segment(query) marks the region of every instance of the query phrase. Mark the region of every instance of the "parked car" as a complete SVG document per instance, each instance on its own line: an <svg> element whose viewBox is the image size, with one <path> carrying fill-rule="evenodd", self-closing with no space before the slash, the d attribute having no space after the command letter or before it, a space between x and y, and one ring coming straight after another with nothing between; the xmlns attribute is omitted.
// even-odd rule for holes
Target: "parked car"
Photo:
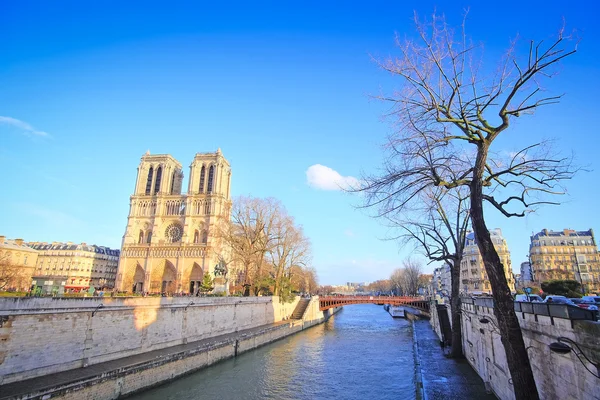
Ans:
<svg viewBox="0 0 600 400"><path fill-rule="evenodd" d="M543 302L543 300L540 296L535 294L531 294L528 296L525 294L517 294L515 297L515 301L522 302Z"/></svg>
<svg viewBox="0 0 600 400"><path fill-rule="evenodd" d="M560 295L549 295L547 296L546 296L543 302L545 303L560 304L568 304L574 306L578 306L570 300L570 299Z"/></svg>
<svg viewBox="0 0 600 400"><path fill-rule="evenodd" d="M598 306L592 301L583 299L584 298L571 298L570 300L578 306L578 307L586 309L593 311L597 311L598 310Z"/></svg>
<svg viewBox="0 0 600 400"><path fill-rule="evenodd" d="M583 296L582 299L587 301L591 301L594 302L597 306L600 305L600 296Z"/></svg>

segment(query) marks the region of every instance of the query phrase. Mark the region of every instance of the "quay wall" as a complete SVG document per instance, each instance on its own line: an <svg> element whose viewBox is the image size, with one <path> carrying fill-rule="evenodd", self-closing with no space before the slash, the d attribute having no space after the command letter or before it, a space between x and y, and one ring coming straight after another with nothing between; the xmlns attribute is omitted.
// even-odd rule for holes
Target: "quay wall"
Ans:
<svg viewBox="0 0 600 400"><path fill-rule="evenodd" d="M585 400L600 400L600 380L593 375L600 373L594 365L585 360L580 351L585 355L596 364L600 363L600 322L580 319L581 315L574 315L578 310L570 310L562 305L538 305L526 304L521 308L520 303L515 304L522 311L517 313L540 398L548 400L578 399ZM505 350L500 338L493 312L493 300L489 299L462 299L462 312L463 350L468 361L484 381L487 387L501 400L511 400L515 399L510 373L507 364ZM578 344L580 350L573 344L566 342L574 351L564 354L556 353L550 350L549 345L558 341L558 337L565 337ZM437 315L432 314L431 324L440 337ZM435 302L430 309L435 310Z"/></svg>
<svg viewBox="0 0 600 400"><path fill-rule="evenodd" d="M134 355L256 327L272 324L288 318L292 313L298 301L282 304L277 297L137 297L133 298L0 298L0 385Z"/></svg>
<svg viewBox="0 0 600 400"><path fill-rule="evenodd" d="M317 296L311 300L302 320L289 320L245 331L241 331L181 346L158 357L150 356L144 362L127 363L107 369L100 369L87 377L29 392L24 395L4 397L0 394L0 399L21 400L38 400L53 399L72 400L86 398L98 400L110 400L124 397L164 383L223 360L294 334L324 321L342 308L337 308L324 311L319 311L319 301Z"/></svg>

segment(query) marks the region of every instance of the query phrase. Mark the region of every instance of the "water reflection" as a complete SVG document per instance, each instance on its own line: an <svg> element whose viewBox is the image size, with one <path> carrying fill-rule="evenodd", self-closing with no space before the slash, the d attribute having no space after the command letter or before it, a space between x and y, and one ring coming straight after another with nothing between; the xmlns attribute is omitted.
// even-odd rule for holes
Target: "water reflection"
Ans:
<svg viewBox="0 0 600 400"><path fill-rule="evenodd" d="M326 323L293 336L241 355L237 358L225 361L170 383L132 397L129 399L170 400L197 399L311 399L415 399L414 362L412 347L412 329L409 322L401 319L392 319L379 305L349 305Z"/></svg>

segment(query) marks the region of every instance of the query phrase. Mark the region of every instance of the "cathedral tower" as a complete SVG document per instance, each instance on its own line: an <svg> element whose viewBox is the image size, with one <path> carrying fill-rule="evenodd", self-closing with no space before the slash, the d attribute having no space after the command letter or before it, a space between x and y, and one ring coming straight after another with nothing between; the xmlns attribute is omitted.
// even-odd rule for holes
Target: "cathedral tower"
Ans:
<svg viewBox="0 0 600 400"><path fill-rule="evenodd" d="M215 224L222 218L228 218L231 206L230 189L231 169L219 148L216 153L197 153L190 167L190 176L187 194L181 194L183 178L181 164L169 155L152 155L148 152L141 158L134 193L130 198L130 208L126 230L123 239L117 279L118 290L140 292L197 293L204 271L212 274L221 250L215 236Z"/></svg>

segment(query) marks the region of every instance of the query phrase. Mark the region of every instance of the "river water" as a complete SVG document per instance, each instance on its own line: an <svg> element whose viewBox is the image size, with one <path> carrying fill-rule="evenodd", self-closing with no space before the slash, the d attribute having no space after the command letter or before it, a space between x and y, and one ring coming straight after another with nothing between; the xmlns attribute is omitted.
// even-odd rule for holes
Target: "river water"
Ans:
<svg viewBox="0 0 600 400"><path fill-rule="evenodd" d="M354 400L363 399L414 399L416 394L412 328L409 321L402 319L394 319L380 306L366 304L347 306L325 323L209 367L166 384L128 398L150 400L194 400L199 399L216 400L291 399L295 400L334 399Z"/></svg>

